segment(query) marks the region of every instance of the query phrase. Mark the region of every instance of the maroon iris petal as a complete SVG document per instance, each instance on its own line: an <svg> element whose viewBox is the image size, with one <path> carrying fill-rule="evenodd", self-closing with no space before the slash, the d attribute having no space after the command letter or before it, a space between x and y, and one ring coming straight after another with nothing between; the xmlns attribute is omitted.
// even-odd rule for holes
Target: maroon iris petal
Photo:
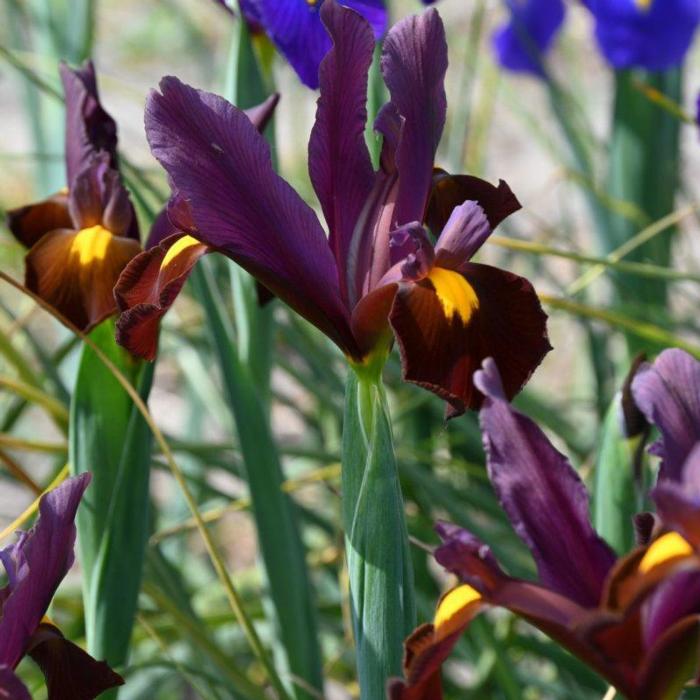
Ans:
<svg viewBox="0 0 700 700"><path fill-rule="evenodd" d="M136 256L123 271L114 290L117 305L121 312L117 325L117 342L127 348L133 355L148 360L154 361L157 351L160 320L171 307L196 263L210 248L188 235L176 234Z"/></svg>
<svg viewBox="0 0 700 700"><path fill-rule="evenodd" d="M48 691L48 700L93 700L107 690L124 684L124 680L103 661L97 661L79 647L63 637L57 628L49 624L42 624L33 636L28 653L41 669L45 677Z"/></svg>
<svg viewBox="0 0 700 700"><path fill-rule="evenodd" d="M68 195L64 192L60 192L42 201L9 211L6 215L7 226L16 239L26 247L30 248L48 231L64 228L72 228L73 224L68 205Z"/></svg>
<svg viewBox="0 0 700 700"><path fill-rule="evenodd" d="M330 231L329 242L337 263L343 297L348 298L346 262L354 229L373 185L374 173L364 134L367 117L366 109L368 72L372 59L375 43L371 27L361 15L334 2L325 2L321 9L321 17L333 41L333 47L326 55L320 67L320 94L315 122L309 142L309 172Z"/></svg>
<svg viewBox="0 0 700 700"><path fill-rule="evenodd" d="M633 380L632 390L635 401L649 422L657 426L661 433L661 440L654 445L654 453L662 458L659 480L681 481L684 462L700 438L700 363L685 351L678 349L670 349L661 353L653 365L643 365Z"/></svg>
<svg viewBox="0 0 700 700"><path fill-rule="evenodd" d="M100 104L93 61L87 61L80 69L70 69L64 63L59 67L63 84L66 107L66 142L65 146L66 156L67 181L70 188L74 179L90 162L94 154L100 151L108 152L111 166L117 167L117 130L116 123Z"/></svg>
<svg viewBox="0 0 700 700"><path fill-rule="evenodd" d="M381 67L394 106L405 122L396 156L396 162L399 172L399 190L393 220L399 225L417 220L422 222L431 188L433 163L444 126L447 106L443 80L447 69L447 47L443 24L437 12L432 9L419 16L409 17L396 24L389 32L384 43Z"/></svg>
<svg viewBox="0 0 700 700"><path fill-rule="evenodd" d="M589 520L588 495L585 486L566 458L558 452L534 422L511 408L498 384L498 370L493 360L488 360L475 378L476 385L486 397L480 415L489 475L495 491L516 532L532 552L543 584L585 606L596 606L600 602L606 577L615 561L615 554L596 533Z"/></svg>
<svg viewBox="0 0 700 700"><path fill-rule="evenodd" d="M39 518L35 526L14 545L2 551L2 559L8 573L9 580L0 620L0 664L14 668L26 651L30 638L38 627L58 586L73 564L74 558L73 548L76 534L74 518L82 496L90 481L90 474L86 473L68 480L52 491L43 496L39 505Z"/></svg>
<svg viewBox="0 0 700 700"><path fill-rule="evenodd" d="M169 174L176 188L189 202L201 241L225 253L256 277L269 289L325 333L350 355L360 356L350 330L349 315L341 296L336 265L325 235L313 211L286 182L273 171L268 145L245 114L220 97L188 87L175 78L165 78L161 83L162 94L152 93L147 103L146 128L152 151Z"/></svg>
<svg viewBox="0 0 700 700"><path fill-rule="evenodd" d="M432 189L425 220L431 230L437 232L442 231L455 208L468 200L476 201L486 213L491 229L495 229L508 216L521 208L521 205L507 184L502 179L497 186L474 176L462 175L452 175L440 169L435 169Z"/></svg>

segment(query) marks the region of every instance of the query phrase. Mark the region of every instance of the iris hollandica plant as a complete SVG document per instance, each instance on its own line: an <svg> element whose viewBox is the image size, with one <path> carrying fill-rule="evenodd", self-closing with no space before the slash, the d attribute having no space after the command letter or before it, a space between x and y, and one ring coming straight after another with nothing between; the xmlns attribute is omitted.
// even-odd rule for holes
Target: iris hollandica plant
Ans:
<svg viewBox="0 0 700 700"><path fill-rule="evenodd" d="M163 78L160 93L152 93L146 109L146 128L152 151L167 171L176 191L170 222L183 231L141 255L124 271L116 291L123 311L119 324L119 338L133 353L152 356L159 318L177 293L196 259L211 249L226 254L256 277L258 281L327 335L344 352L352 369L347 391L344 460L344 512L361 686L368 697L377 693L401 655L396 646L397 631L411 625L413 614L412 580L404 520L380 375L394 334L401 352L404 377L446 398L450 417L482 402L470 376L485 355L494 355L502 367L509 398L518 392L549 349L543 312L532 286L520 276L470 261L498 223L520 206L505 183L495 187L474 178L454 178L432 170L445 118L446 102L443 84L448 55L442 23L435 10L399 23L386 35L381 67L391 97L374 124L384 139L380 169L374 172L364 137L368 72L375 44L371 26L360 15L330 0L324 3L320 13L334 44L320 66L321 95L309 146L309 171L330 231L327 238L314 212L272 168L268 147L246 115L220 97L192 89L175 78ZM382 619L374 612L387 604L393 612ZM428 221L438 235L435 245L423 223ZM371 585L360 582L379 566Z"/></svg>
<svg viewBox="0 0 700 700"><path fill-rule="evenodd" d="M637 518L638 547L619 559L590 525L587 490L577 474L534 422L516 411L507 403L496 364L489 358L474 379L486 399L480 413L489 478L516 533L530 550L537 566L539 581L526 581L507 575L485 542L463 529L443 522L437 528L443 543L435 552L436 561L460 578L462 583L445 594L438 606L433 623L418 628L406 642L406 681L395 681L389 694L393 700L435 700L441 697L440 666L474 617L489 606L504 607L545 632L596 670L629 700L653 700L677 697L686 683L696 678L700 638L700 560L697 550L700 515L696 477L700 454L700 363L682 350L664 351L653 365L642 365L632 382L632 392L639 409L662 433L650 451L662 459L657 485L651 495L657 507L656 514L642 513Z"/></svg>

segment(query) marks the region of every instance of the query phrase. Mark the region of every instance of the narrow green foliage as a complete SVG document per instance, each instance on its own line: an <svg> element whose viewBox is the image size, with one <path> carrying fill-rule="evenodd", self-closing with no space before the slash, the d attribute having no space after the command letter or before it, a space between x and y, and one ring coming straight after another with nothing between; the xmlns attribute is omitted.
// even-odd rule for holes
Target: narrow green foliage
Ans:
<svg viewBox="0 0 700 700"><path fill-rule="evenodd" d="M640 456L640 437L627 438L623 431L623 419L620 395L618 393L611 403L602 426L595 472L595 481L593 495L593 512L594 526L598 532L618 554L622 555L630 551L634 543L633 517L640 509L638 481L634 474L639 471L635 462Z"/></svg>
<svg viewBox="0 0 700 700"><path fill-rule="evenodd" d="M316 630L316 613L299 529L297 508L289 496L282 490L283 474L273 436L256 381L249 367L242 363L232 343L231 333L223 312L224 304L216 296L212 282L207 278L205 268L194 270L191 278L205 311L214 349L219 360L227 399L235 422L246 471L261 550L274 609L273 619L277 639L282 641L281 649L276 649L278 662L283 662L289 673L311 687L320 690L322 686L320 653ZM297 700L310 700L313 696L291 682L289 686Z"/></svg>
<svg viewBox="0 0 700 700"><path fill-rule="evenodd" d="M383 697L387 678L400 674L404 640L415 624L414 583L402 495L399 483L390 422L381 377L381 362L378 367L355 366L350 372L347 380L342 449L343 518L358 672L362 700L372 700Z"/></svg>
<svg viewBox="0 0 700 700"><path fill-rule="evenodd" d="M89 651L97 658L105 659L113 666L120 667L127 661L129 644L140 586L145 544L149 533L149 504L148 495L151 448L150 432L142 417L123 388L89 347L84 345L72 401L70 419L69 458L73 473L92 472L93 478L78 515L79 551L84 574L85 613ZM153 375L153 365L135 361L114 341L114 324L108 320L91 333L92 340L129 379L146 401Z"/></svg>
<svg viewBox="0 0 700 700"><path fill-rule="evenodd" d="M655 74L628 70L616 72L616 92L610 151L608 191L613 198L632 204L645 215L649 223L672 212L678 183L680 120L653 99L655 91L678 104L681 98L681 69L675 69ZM643 313L664 307L666 299L666 283L661 280L642 280L619 272L615 278L619 299L625 306ZM651 261L657 265L668 267L673 236L672 231L637 248L628 258L634 261ZM636 222L629 217L610 211L606 254L623 244L637 232ZM631 350L636 349L638 344L631 340Z"/></svg>

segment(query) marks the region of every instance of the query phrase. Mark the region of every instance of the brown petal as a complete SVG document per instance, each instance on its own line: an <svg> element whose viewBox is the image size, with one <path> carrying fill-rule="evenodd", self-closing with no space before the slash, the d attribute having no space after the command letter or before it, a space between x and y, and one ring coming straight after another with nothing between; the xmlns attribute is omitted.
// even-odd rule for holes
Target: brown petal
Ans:
<svg viewBox="0 0 700 700"><path fill-rule="evenodd" d="M72 228L73 224L68 207L68 192L59 192L42 201L19 208L7 211L6 216L7 226L17 240L29 249L45 234L56 229Z"/></svg>
<svg viewBox="0 0 700 700"><path fill-rule="evenodd" d="M117 342L125 347L134 355L149 360L154 360L157 352L159 326L160 320L174 302L197 260L211 249L190 236L175 235L168 238L158 245L136 256L124 270L114 290L117 304L121 313L117 323Z"/></svg>
<svg viewBox="0 0 700 700"><path fill-rule="evenodd" d="M472 376L486 357L493 357L500 371L508 400L519 391L550 348L546 331L546 318L531 284L525 279L493 267L469 263L460 268L460 273L435 267L425 283L400 285L389 319L400 348L405 379L437 393L449 402L448 417L460 414L467 408L479 408L483 398L473 385Z"/></svg>
<svg viewBox="0 0 700 700"><path fill-rule="evenodd" d="M79 647L63 637L60 631L50 624L42 624L35 634L28 653L41 669L45 677L48 690L48 700L92 700L108 689L125 684L123 679L104 662L95 660Z"/></svg>
<svg viewBox="0 0 700 700"><path fill-rule="evenodd" d="M83 331L89 330L116 311L113 289L123 268L140 250L140 243L128 238L115 236L99 225L79 231L64 229L54 230L44 236L32 248L25 258L27 287L37 294Z"/></svg>

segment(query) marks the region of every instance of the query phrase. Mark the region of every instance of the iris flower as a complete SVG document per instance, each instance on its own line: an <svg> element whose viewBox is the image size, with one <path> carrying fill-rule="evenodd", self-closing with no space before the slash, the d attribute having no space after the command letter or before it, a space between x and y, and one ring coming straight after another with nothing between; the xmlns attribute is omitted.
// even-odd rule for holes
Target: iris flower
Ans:
<svg viewBox="0 0 700 700"><path fill-rule="evenodd" d="M577 473L532 421L512 409L506 399L495 362L488 358L474 380L486 398L480 416L490 480L515 531L533 555L540 579L535 582L512 578L502 568L487 545L466 530L444 523L437 528L444 543L435 551L436 560L462 581L441 599L433 623L418 628L406 642L405 681L394 681L389 689L392 700L438 700L442 697L440 667L459 637L477 614L489 606L503 607L522 617L591 666L630 700L659 700L676 697L683 685L697 674L700 630L700 543L663 510L656 527L647 529L639 546L619 560L590 524L587 492ZM650 402L642 403L649 418L656 419L675 402L674 387L661 386L665 359L632 384L636 396L658 390L654 411ZM695 362L691 385L695 417L694 435L697 440L700 392L700 372ZM680 455L663 426L664 469L668 470ZM700 466L700 452L692 451L683 468L685 481L691 481ZM687 426L689 419L679 406L673 417L661 418L679 428ZM700 525L700 500L694 502L693 520ZM678 380L687 381L692 376L679 373Z"/></svg>
<svg viewBox="0 0 700 700"><path fill-rule="evenodd" d="M74 518L82 496L90 481L90 474L84 474L67 481L42 497L39 506L39 518L31 531L21 533L15 544L0 551L0 558L5 569L8 583L0 591L0 697L16 700L31 700L29 692L13 671L26 653L39 665L46 678L49 700L90 700L110 688L123 684L123 680L103 662L99 662L64 637L45 615L55 591L73 564L74 558L73 548L76 534Z"/></svg>
<svg viewBox="0 0 700 700"><path fill-rule="evenodd" d="M696 0L582 0L592 14L595 25L595 38L600 51L608 63L615 69L641 68L653 71L665 70L681 64L690 46L700 19L700 3ZM511 15L509 21L494 34L494 48L499 64L511 70L528 72L538 75L542 74L541 56L549 50L564 19L565 9L563 0L507 0Z"/></svg>
<svg viewBox="0 0 700 700"><path fill-rule="evenodd" d="M25 259L25 284L79 328L86 332L116 311L113 288L125 264L140 251L138 223L128 193L122 184L117 169L117 136L115 123L100 105L93 64L89 61L81 68L73 71L63 64L60 69L66 104L66 136L65 149L67 188L43 201L10 211L7 215L8 227L18 240L29 249Z"/></svg>
<svg viewBox="0 0 700 700"><path fill-rule="evenodd" d="M319 67L323 58L330 48L331 42L321 20L321 10L324 0L240 0L241 11L253 29L257 31L263 30L289 62L303 83L313 89L319 88ZM386 30L387 14L384 0L341 0L341 4L358 12L371 24L376 39L380 38Z"/></svg>
<svg viewBox="0 0 700 700"><path fill-rule="evenodd" d="M392 329L401 351L404 377L439 394L448 401L451 415L481 402L470 377L483 358L493 354L501 364L508 396L515 395L550 348L546 333L546 318L530 282L511 273L470 261L495 226L520 206L505 182L496 187L475 178L433 171L433 161L445 120L446 101L443 83L448 58L443 26L435 9L400 22L387 34L381 66L392 99L381 111L374 126L384 138L380 169L375 173L364 138L368 72L375 44L370 24L358 13L327 0L320 12L335 45L321 65L321 94L309 148L309 171L331 234L327 237L313 209L272 169L269 148L245 114L218 96L192 89L173 77L164 78L147 102L146 127L152 151L167 171L180 199L174 217L188 236L170 239L133 261L124 272L116 292L133 318L119 319L119 340L135 353L147 357L155 350L158 315L170 304L197 257L209 249L226 254L257 278L263 285L327 335L354 364L366 362L389 349ZM435 246L422 224L426 220L439 235ZM132 332L136 320L141 331Z"/></svg>

